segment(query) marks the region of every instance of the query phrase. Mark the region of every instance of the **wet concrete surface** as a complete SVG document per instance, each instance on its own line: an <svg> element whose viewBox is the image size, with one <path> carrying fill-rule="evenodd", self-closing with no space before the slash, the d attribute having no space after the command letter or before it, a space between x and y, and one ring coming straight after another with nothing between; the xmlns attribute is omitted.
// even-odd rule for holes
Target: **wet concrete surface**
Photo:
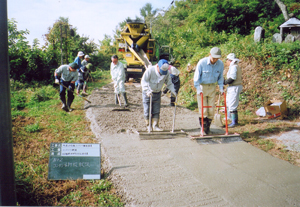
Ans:
<svg viewBox="0 0 300 207"><path fill-rule="evenodd" d="M137 84L126 85L129 101L132 105L129 112L113 112L113 91L111 83L104 88L95 90L89 98L92 102L91 107L87 107L87 117L91 122L91 129L101 144L102 156L105 160L103 167L118 190L122 194L127 206L271 206L300 206L300 168L270 155L240 140L227 140L227 142L216 142L212 143L196 140L191 140L189 136L177 137L173 139L141 140L136 131L145 129L141 99L141 90ZM199 132L198 114L181 107L177 107L175 127L177 130L184 129L191 134ZM171 129L174 107L168 107L169 98L162 97L161 126L165 129ZM215 133L223 130L212 126Z"/></svg>

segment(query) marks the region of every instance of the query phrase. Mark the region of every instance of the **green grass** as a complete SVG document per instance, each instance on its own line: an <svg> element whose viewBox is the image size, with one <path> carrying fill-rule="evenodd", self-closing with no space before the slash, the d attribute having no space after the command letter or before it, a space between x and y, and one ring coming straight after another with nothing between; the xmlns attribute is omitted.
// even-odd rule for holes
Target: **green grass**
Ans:
<svg viewBox="0 0 300 207"><path fill-rule="evenodd" d="M12 112L14 147L16 187L17 199L18 205L24 206L28 205L43 206L122 206L124 205L114 191L112 184L105 179L92 181L77 180L59 181L49 181L48 178L49 147L51 142L86 143L95 143L94 136L89 128L89 124L85 119L85 111L82 110L84 101L76 96L72 106L75 110L69 113L61 110L61 104L59 98L59 88L50 86L33 87L29 87L21 89L17 86L12 86L13 91L11 93ZM89 93L95 87L101 87L109 82L109 71L102 71L96 79L89 83ZM21 85L15 82L14 84Z"/></svg>

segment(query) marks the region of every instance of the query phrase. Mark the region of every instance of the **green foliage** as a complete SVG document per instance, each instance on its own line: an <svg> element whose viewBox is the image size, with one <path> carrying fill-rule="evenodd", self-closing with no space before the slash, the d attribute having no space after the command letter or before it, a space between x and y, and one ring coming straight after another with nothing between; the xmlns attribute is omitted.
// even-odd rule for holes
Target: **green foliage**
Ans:
<svg viewBox="0 0 300 207"><path fill-rule="evenodd" d="M69 23L69 18L59 17L53 25L53 27L49 27L48 33L44 35L46 40L46 45L48 46L48 50L52 53L52 65L56 65L61 64L61 57L63 60L63 64L67 64L74 61L77 56L78 51L82 51L86 54L92 54L96 50L97 46L92 39L90 42L88 37L82 37L77 34L77 29L75 26L73 29Z"/></svg>
<svg viewBox="0 0 300 207"><path fill-rule="evenodd" d="M98 71L91 72L92 77L96 79L101 79L105 78L105 76L104 71L100 70L96 70Z"/></svg>
<svg viewBox="0 0 300 207"><path fill-rule="evenodd" d="M41 129L39 122L37 122L37 123L25 126L25 131L30 133L39 132Z"/></svg>
<svg viewBox="0 0 300 207"><path fill-rule="evenodd" d="M105 180L101 180L97 182L91 187L90 191L91 190L93 193L97 194L101 193L103 191L109 191L111 189L112 185L111 183Z"/></svg>
<svg viewBox="0 0 300 207"><path fill-rule="evenodd" d="M11 92L11 106L12 110L20 110L26 107L27 97L27 93L24 91L13 91L15 92Z"/></svg>
<svg viewBox="0 0 300 207"><path fill-rule="evenodd" d="M42 102L52 99L57 93L57 92L52 86L48 85L49 86L42 86L41 88L37 88L33 94L31 96L30 101L33 102Z"/></svg>
<svg viewBox="0 0 300 207"><path fill-rule="evenodd" d="M67 113L60 109L60 102L57 89L50 86L36 86L29 88L24 88L18 91L11 91L12 95L12 103L19 104L23 104L21 108L25 107L26 113L19 112L17 104L12 112L15 116L20 115L24 116L14 120L13 125L15 161L16 191L18 204L24 206L93 206L97 205L102 206L123 206L122 202L111 192L113 187L111 183L106 180L102 180L90 182L81 180L73 181L51 181L47 180L47 176L49 155L49 146L51 142L70 142L74 143L89 142L95 142L91 138L90 131L86 129L86 122L84 118L85 111L77 110L71 113ZM108 82L103 77L107 77L108 71L103 71L101 76L102 80L94 87L100 87ZM80 108L83 103L81 98L75 98L73 104L74 108ZM27 103L27 97L31 98ZM94 78L95 82L98 79ZM18 85L18 82L13 83Z"/></svg>

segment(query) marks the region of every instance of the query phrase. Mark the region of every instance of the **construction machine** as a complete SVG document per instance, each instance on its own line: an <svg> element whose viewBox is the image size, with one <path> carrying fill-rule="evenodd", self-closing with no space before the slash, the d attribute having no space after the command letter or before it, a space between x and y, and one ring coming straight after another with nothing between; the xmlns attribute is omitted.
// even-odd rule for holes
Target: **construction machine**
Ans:
<svg viewBox="0 0 300 207"><path fill-rule="evenodd" d="M155 40L151 38L150 30L147 27L147 26L143 20L127 20L126 24L124 28L121 33L121 37L117 38L118 46L118 50L123 56L126 61L125 72L127 82L129 78L140 79L147 68L152 65L151 61L156 61L155 52Z"/></svg>

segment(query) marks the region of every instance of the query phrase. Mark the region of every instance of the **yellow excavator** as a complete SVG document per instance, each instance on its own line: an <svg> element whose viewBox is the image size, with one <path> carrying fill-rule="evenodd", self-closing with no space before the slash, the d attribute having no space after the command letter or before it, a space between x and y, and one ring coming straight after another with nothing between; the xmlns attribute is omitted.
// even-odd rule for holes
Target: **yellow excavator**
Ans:
<svg viewBox="0 0 300 207"><path fill-rule="evenodd" d="M121 33L121 37L117 38L118 44L118 50L123 56L126 61L125 73L126 75L126 82L129 78L140 79L147 68L153 64L151 62L156 60L155 53L155 39L151 39L150 31L147 26L143 20L127 20L126 24L124 28Z"/></svg>

